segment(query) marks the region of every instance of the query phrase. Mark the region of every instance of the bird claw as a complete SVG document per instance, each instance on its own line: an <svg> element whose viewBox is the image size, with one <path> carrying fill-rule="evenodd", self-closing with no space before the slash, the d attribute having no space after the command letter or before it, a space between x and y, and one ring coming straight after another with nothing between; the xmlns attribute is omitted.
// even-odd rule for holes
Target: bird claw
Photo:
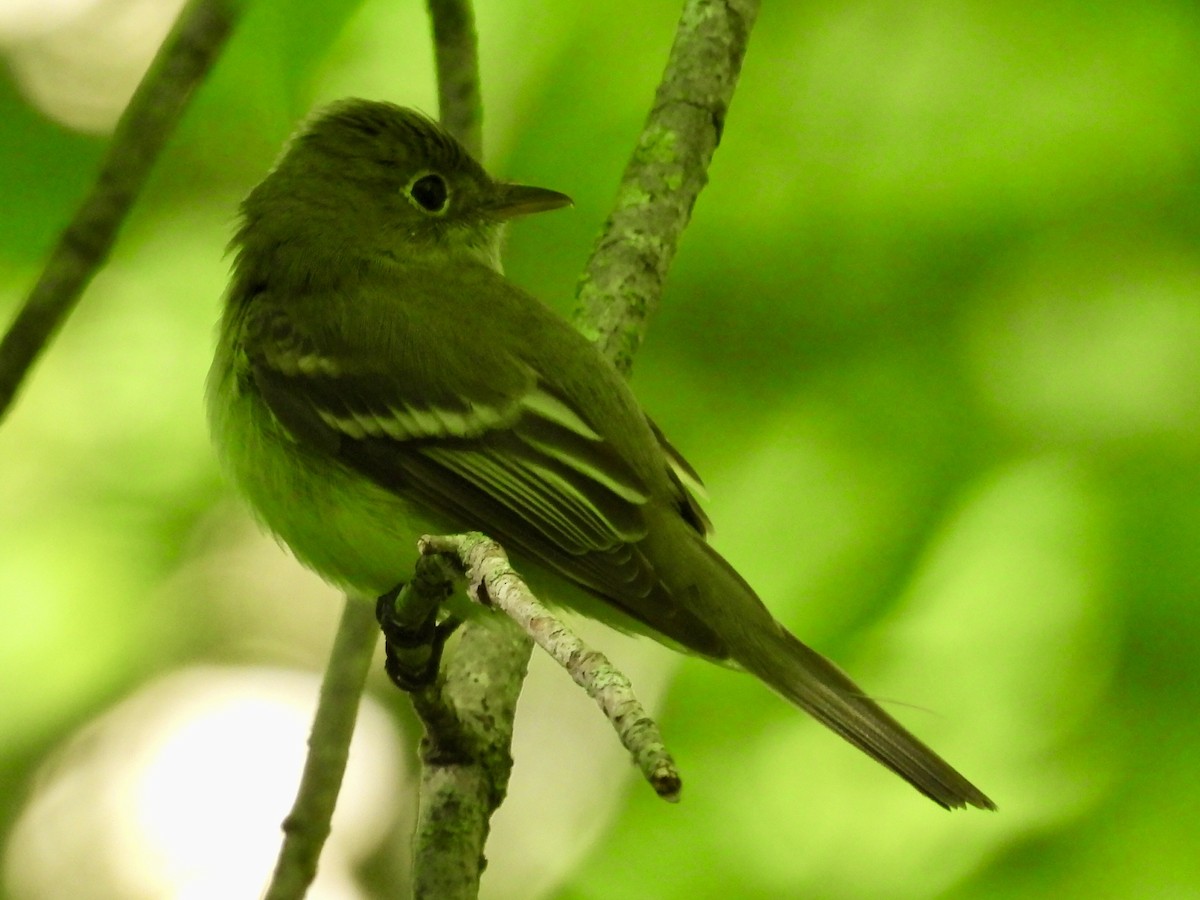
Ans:
<svg viewBox="0 0 1200 900"><path fill-rule="evenodd" d="M404 585L399 586L378 598L375 613L385 639L385 671L392 682L403 691L411 693L427 688L436 681L446 641L462 622L452 615L438 623L438 608L434 608L424 620L415 628L399 623L395 617L395 601Z"/></svg>

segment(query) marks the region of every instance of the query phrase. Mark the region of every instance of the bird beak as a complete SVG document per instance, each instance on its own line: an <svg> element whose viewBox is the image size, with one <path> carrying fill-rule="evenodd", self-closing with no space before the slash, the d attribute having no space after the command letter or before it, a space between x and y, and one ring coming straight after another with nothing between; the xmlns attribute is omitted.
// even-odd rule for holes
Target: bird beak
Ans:
<svg viewBox="0 0 1200 900"><path fill-rule="evenodd" d="M571 198L564 194L544 188L517 184L499 184L491 201L487 206L490 213L500 219L505 220L529 214L556 209L573 205Z"/></svg>

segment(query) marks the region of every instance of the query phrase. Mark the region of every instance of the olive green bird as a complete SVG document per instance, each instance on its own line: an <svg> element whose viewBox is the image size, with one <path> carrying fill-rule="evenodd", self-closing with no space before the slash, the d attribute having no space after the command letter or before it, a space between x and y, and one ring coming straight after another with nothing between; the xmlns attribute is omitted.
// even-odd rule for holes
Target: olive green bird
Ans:
<svg viewBox="0 0 1200 900"><path fill-rule="evenodd" d="M233 275L208 386L208 418L222 465L266 527L327 581L357 594L384 595L412 574L418 535L479 530L498 540L545 598L750 672L943 807L995 808L990 799L874 703L840 669L784 630L738 573L706 543L707 520L689 489L699 481L644 413L618 371L565 320L501 275L500 248L505 223L513 217L569 205L569 198L555 191L494 181L454 138L421 114L386 103L350 99L327 108L301 128L267 177L242 203Z"/></svg>

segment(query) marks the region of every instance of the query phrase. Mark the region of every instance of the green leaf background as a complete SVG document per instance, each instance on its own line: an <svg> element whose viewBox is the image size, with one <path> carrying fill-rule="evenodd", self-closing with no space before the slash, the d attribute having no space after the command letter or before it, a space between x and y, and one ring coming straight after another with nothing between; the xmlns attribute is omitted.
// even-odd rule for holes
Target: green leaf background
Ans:
<svg viewBox="0 0 1200 900"><path fill-rule="evenodd" d="M671 679L656 708L685 780L683 804L668 807L632 776L586 700L559 674L540 667L521 708L514 789L496 821L484 896L561 898L1200 897L1197 639L1200 635L1200 15L1191 3L826 2L765 4L712 170L634 375L638 396L707 480L719 546L793 630L838 661L997 800L1000 812L946 815L745 677L618 637L611 652ZM107 266L33 374L0 438L0 826L11 830L87 723L162 675L198 665L320 669L338 600L259 535L221 482L207 444L201 400L237 201L265 171L296 121L316 105L346 94L382 98L435 111L428 29L421 4L258 1L169 147ZM519 224L509 241L508 275L564 312L653 94L679 13L675 3L479 2L488 164L497 174L570 192L577 207ZM104 144L44 118L6 75L0 91L0 306L12 313L92 176ZM391 799L398 818L356 872L362 896L389 896L404 879L412 782ZM410 765L418 733L399 698L378 678L371 689ZM541 828L548 796L567 806L569 827ZM537 711L539 702L569 711L558 723ZM570 759L570 778L548 763Z"/></svg>

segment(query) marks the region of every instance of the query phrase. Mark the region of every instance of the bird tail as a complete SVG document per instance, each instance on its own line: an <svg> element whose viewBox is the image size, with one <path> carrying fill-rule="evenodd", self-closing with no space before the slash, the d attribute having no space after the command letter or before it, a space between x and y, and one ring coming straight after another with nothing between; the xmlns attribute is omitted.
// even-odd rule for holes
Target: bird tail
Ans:
<svg viewBox="0 0 1200 900"><path fill-rule="evenodd" d="M946 809L968 806L994 810L994 803L955 769L866 696L860 688L834 664L798 640L777 623L773 621L750 645L732 648L734 659L785 697L852 744L903 778L919 791Z"/></svg>
<svg viewBox="0 0 1200 900"><path fill-rule="evenodd" d="M910 783L917 790L945 808L975 807L995 810L994 802L869 698L846 674L830 661L798 640L773 618L752 589L720 555L696 535L690 545L700 551L684 561L675 553L674 565L668 564L664 580L676 597L687 597L695 606L690 610L721 638L731 658L824 725Z"/></svg>

